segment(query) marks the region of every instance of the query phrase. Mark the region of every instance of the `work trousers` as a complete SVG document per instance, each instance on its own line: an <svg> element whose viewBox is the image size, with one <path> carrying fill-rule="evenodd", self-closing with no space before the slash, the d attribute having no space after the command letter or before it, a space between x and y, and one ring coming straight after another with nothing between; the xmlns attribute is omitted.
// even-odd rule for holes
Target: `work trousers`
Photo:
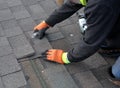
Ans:
<svg viewBox="0 0 120 88"><path fill-rule="evenodd" d="M113 66L112 67L112 74L118 79L120 79L120 55L117 60Z"/></svg>

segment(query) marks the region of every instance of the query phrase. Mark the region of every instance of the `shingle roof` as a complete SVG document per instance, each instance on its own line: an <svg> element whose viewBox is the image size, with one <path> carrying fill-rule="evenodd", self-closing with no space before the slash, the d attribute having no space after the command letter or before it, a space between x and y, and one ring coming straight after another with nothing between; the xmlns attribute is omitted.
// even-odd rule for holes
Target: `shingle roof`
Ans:
<svg viewBox="0 0 120 88"><path fill-rule="evenodd" d="M109 76L107 72L107 68L111 65L113 64L115 59L108 58L104 58L97 53L89 58L82 62L74 63L67 65L62 65L55 63L50 62L43 60L45 58L39 58L35 60L32 60L21 62L20 61L33 58L36 56L40 55L40 53L47 49L53 48L57 48L62 49L66 51L75 46L80 40L82 36L79 31L79 27L77 21L78 20L76 15L74 15L68 19L58 24L54 27L49 29L47 32L48 35L43 39L42 40L34 39L31 38L33 27L50 15L51 12L56 8L58 8L54 0L0 0L0 88L118 88L118 87L109 82L108 79Z"/></svg>

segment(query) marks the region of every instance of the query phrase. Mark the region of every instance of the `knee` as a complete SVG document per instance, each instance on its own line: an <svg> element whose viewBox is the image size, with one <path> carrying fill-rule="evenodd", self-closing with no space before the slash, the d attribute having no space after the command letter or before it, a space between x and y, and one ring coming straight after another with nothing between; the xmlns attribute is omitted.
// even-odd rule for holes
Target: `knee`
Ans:
<svg viewBox="0 0 120 88"><path fill-rule="evenodd" d="M114 78L120 79L120 56L112 67L112 74L116 77Z"/></svg>
<svg viewBox="0 0 120 88"><path fill-rule="evenodd" d="M113 68L112 66L112 73L115 78L120 79L120 72L117 68Z"/></svg>

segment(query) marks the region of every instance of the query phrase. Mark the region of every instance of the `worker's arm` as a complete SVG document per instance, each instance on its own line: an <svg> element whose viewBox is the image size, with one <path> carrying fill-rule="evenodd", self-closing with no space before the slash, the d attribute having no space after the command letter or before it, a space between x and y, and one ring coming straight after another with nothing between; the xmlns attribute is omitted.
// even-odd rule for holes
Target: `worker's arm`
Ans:
<svg viewBox="0 0 120 88"><path fill-rule="evenodd" d="M82 8L82 5L81 4L77 4L73 2L68 0L65 4L63 4L60 8L55 10L47 19L36 26L34 27L33 36L31 37L36 38L42 39L45 35L46 30L50 27L52 27L56 24L66 19L72 15L81 8Z"/></svg>
<svg viewBox="0 0 120 88"><path fill-rule="evenodd" d="M75 47L70 50L67 56L70 62L76 62L81 61L85 59L95 53L99 48L102 43L107 37L113 28L116 21L118 17L117 16L115 12L112 11L116 11L112 9L114 8L111 8L111 7L104 4L98 4L96 6L91 4L86 7L85 12L86 15L88 28L87 29L85 32L85 34L82 41Z"/></svg>
<svg viewBox="0 0 120 88"><path fill-rule="evenodd" d="M51 26L53 26L58 23L66 19L72 15L81 8L84 7L80 4L78 4L73 2L69 0L67 2L63 4L60 8L57 9L44 21Z"/></svg>

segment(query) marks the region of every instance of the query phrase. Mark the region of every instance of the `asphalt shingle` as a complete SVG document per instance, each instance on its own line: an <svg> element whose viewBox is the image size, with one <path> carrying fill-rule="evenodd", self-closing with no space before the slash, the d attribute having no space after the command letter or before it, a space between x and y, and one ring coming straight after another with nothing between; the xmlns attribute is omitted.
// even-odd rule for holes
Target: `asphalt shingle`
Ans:
<svg viewBox="0 0 120 88"><path fill-rule="evenodd" d="M36 40L34 41L34 45L33 46L36 51L36 53L40 54L46 50L51 49L52 48L50 44L46 38L45 37L42 41L38 40Z"/></svg>
<svg viewBox="0 0 120 88"><path fill-rule="evenodd" d="M18 23L24 32L28 31L32 31L34 27L35 25L36 27L36 25L35 21L31 18L27 18L19 20L18 19Z"/></svg>
<svg viewBox="0 0 120 88"><path fill-rule="evenodd" d="M10 45L9 44L8 39L5 37L0 37L0 46Z"/></svg>
<svg viewBox="0 0 120 88"><path fill-rule="evenodd" d="M70 34L69 38L68 36L67 38L68 42L72 45L75 46L80 43L80 42L82 39L82 35L78 35Z"/></svg>
<svg viewBox="0 0 120 88"><path fill-rule="evenodd" d="M28 44L29 44L29 43L25 35L23 34L15 36L12 37L9 37L8 39L10 42L12 48L16 48L24 46Z"/></svg>
<svg viewBox="0 0 120 88"><path fill-rule="evenodd" d="M18 26L16 27L3 30L5 31L5 33L6 37L10 37L18 35L23 34L22 29Z"/></svg>
<svg viewBox="0 0 120 88"><path fill-rule="evenodd" d="M104 88L102 86L96 78L92 73L91 71L84 71L86 72L81 72L74 75L77 80L77 84L81 87L79 88Z"/></svg>
<svg viewBox="0 0 120 88"><path fill-rule="evenodd" d="M20 0L5 0L8 4L9 7L20 5L22 4Z"/></svg>
<svg viewBox="0 0 120 88"><path fill-rule="evenodd" d="M56 26L52 27L51 27L46 31L46 35L47 34L55 33L60 31L58 27Z"/></svg>
<svg viewBox="0 0 120 88"><path fill-rule="evenodd" d="M23 4L23 5L27 6L36 4L39 3L37 2L42 0L40 0L21 0Z"/></svg>
<svg viewBox="0 0 120 88"><path fill-rule="evenodd" d="M22 71L20 71L18 72L4 76L2 78L3 82L5 86L5 88L18 88L22 87L26 85L26 81L24 75Z"/></svg>
<svg viewBox="0 0 120 88"><path fill-rule="evenodd" d="M9 19L11 20L2 21L1 24L4 30L7 29L12 28L18 26L17 21L14 19Z"/></svg>
<svg viewBox="0 0 120 88"><path fill-rule="evenodd" d="M100 81L102 83L103 87L104 88L120 88L120 87L113 84L107 79Z"/></svg>
<svg viewBox="0 0 120 88"><path fill-rule="evenodd" d="M69 19L67 19L63 21L58 24L57 25L57 26L62 27L69 25L73 24L71 23L73 22Z"/></svg>
<svg viewBox="0 0 120 88"><path fill-rule="evenodd" d="M50 68L43 70L43 74L45 79L47 82L49 86L49 88L78 88L78 87L67 71L64 66L56 66L52 68Z"/></svg>
<svg viewBox="0 0 120 88"><path fill-rule="evenodd" d="M14 50L14 54L15 54L17 59L20 59L32 56L32 54L33 56L35 52L34 51L31 45L29 44L27 45L25 45L25 46L13 49Z"/></svg>
<svg viewBox="0 0 120 88"><path fill-rule="evenodd" d="M80 43L82 36L80 33L80 31L78 23L78 18L75 13L72 17L71 17L64 21L58 24L52 28L49 28L46 32L49 37L49 39L46 38L46 37L41 40L37 39L32 39L31 36L33 31L32 31L35 25L40 23L41 21L46 19L52 12L55 8L59 8L56 4L55 0L0 0L0 78L0 88L31 88L30 86L26 86L26 81L23 72L22 73L23 70L19 64L16 59L20 58L25 59L24 57L30 56L34 54L35 52L35 55L29 58L32 58L37 55L39 55L44 51L48 49L54 48L61 49L68 51L71 47L75 47L76 45ZM100 55L96 53L96 54L88 58L84 61L77 63L72 63L68 65L62 65L44 60L42 60L46 58L39 58L38 60L34 60L36 67L38 67L40 73L39 76L33 73L36 73L30 71L37 68L30 66L32 67L27 69L28 64L25 64L25 69L29 70L30 76L36 76L35 80L36 79L38 78L37 82L39 83L41 81L39 77L40 75L44 77L44 81L48 84L49 88L119 88L108 81L108 79L107 68L114 63L115 59L104 58L100 56ZM29 79L33 84L31 85L35 85L33 81ZM83 9L79 12L83 14ZM41 72L40 67L42 67L42 71ZM52 41L48 40L51 39Z"/></svg>
<svg viewBox="0 0 120 88"><path fill-rule="evenodd" d="M104 59L105 58L103 58L97 53L93 55L85 60L84 63L86 63L86 66L87 64L90 69L101 67L105 65L109 65L108 64Z"/></svg>
<svg viewBox="0 0 120 88"><path fill-rule="evenodd" d="M66 36L64 37L70 38L71 34L74 35L80 35L80 30L78 25L76 24L69 24L71 25L67 25L62 27L61 28L62 33Z"/></svg>
<svg viewBox="0 0 120 88"><path fill-rule="evenodd" d="M44 10L47 14L48 15L50 15L54 10L57 6L55 2L52 0L44 0L40 2L40 6L42 6ZM48 4L48 2L49 2L49 3ZM49 8L48 9L48 7L49 7Z"/></svg>
<svg viewBox="0 0 120 88"><path fill-rule="evenodd" d="M11 55L5 55L7 56L0 57L0 74L1 76L9 74L17 71L21 70L21 68L16 59L14 55L10 54Z"/></svg>
<svg viewBox="0 0 120 88"><path fill-rule="evenodd" d="M0 46L0 57L3 56L7 55L12 53L12 49L10 45L3 45L5 46Z"/></svg>
<svg viewBox="0 0 120 88"><path fill-rule="evenodd" d="M61 39L65 38L64 37L64 35L60 32L55 32L57 33L48 34L47 37L48 41L51 41L49 42Z"/></svg>
<svg viewBox="0 0 120 88"><path fill-rule="evenodd" d="M78 62L80 63L72 63L68 65L65 66L68 71L71 75L81 72L88 71L90 70L87 65L83 62Z"/></svg>
<svg viewBox="0 0 120 88"><path fill-rule="evenodd" d="M37 4L29 6L29 11L33 19L35 20L43 18L46 18L47 16L47 15L43 9L39 4Z"/></svg>
<svg viewBox="0 0 120 88"><path fill-rule="evenodd" d="M1 76L0 79L0 88L5 88L3 85L3 83L1 79Z"/></svg>
<svg viewBox="0 0 120 88"><path fill-rule="evenodd" d="M8 20L14 18L12 12L11 13L10 9L4 9L0 10L0 21Z"/></svg>
<svg viewBox="0 0 120 88"><path fill-rule="evenodd" d="M6 1L4 0L0 0L0 9L3 9L8 8L8 5Z"/></svg>
<svg viewBox="0 0 120 88"><path fill-rule="evenodd" d="M4 32L2 26L0 24L0 37L4 36Z"/></svg>
<svg viewBox="0 0 120 88"><path fill-rule="evenodd" d="M20 19L26 18L31 16L27 10L26 10L24 6L21 5L17 6L11 7L11 11L12 11L14 16L17 20Z"/></svg>
<svg viewBox="0 0 120 88"><path fill-rule="evenodd" d="M34 51L32 47L24 34L20 34L22 35L14 36L9 38L10 43L13 49L14 54L15 52L16 58L18 58L19 59L24 57L33 55L34 53Z"/></svg>

